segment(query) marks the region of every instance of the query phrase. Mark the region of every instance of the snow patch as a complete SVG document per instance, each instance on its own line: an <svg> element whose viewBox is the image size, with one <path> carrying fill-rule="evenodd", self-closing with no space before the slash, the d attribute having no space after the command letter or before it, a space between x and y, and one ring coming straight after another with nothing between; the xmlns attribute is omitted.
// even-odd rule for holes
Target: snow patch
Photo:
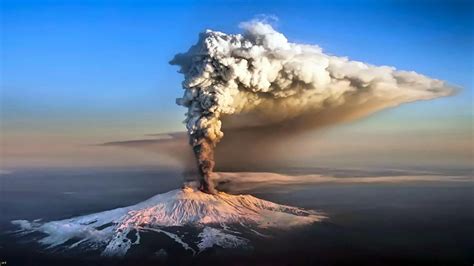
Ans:
<svg viewBox="0 0 474 266"><path fill-rule="evenodd" d="M219 246L223 248L236 248L242 246L246 246L250 242L246 239L230 234L225 233L221 230L214 228L209 227L205 227L199 235L201 241L197 244L201 252L208 248L215 246Z"/></svg>

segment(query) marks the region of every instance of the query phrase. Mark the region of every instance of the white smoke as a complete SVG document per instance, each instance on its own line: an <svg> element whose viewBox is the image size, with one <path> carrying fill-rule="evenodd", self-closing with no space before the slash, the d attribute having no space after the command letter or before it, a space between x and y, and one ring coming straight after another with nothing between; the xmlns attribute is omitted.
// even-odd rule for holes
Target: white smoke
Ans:
<svg viewBox="0 0 474 266"><path fill-rule="evenodd" d="M182 98L177 99L177 103L188 108L186 124L203 177L202 181L212 187L209 180L214 164L213 149L224 135L222 131L223 120L231 127L237 128L248 127L265 127L285 124L288 131L295 131L362 117L384 108L393 107L403 103L436 98L449 95L453 92L453 88L438 80L410 71L400 71L388 66L375 66L323 53L322 49L315 45L300 44L288 42L287 38L267 23L259 21L240 23L244 33L234 35L208 30L200 34L198 43L190 48L188 52L176 55L170 63L179 66L185 78L183 85L185 91Z"/></svg>

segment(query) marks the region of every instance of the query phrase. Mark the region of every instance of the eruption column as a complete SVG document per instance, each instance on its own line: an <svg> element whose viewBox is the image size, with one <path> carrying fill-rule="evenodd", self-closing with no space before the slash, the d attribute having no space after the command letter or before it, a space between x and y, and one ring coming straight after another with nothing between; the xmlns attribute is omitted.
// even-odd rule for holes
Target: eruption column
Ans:
<svg viewBox="0 0 474 266"><path fill-rule="evenodd" d="M198 42L185 53L177 54L170 63L180 66L180 72L184 74L183 87L185 91L182 98L177 99L177 103L188 108L185 121L190 139L199 167L201 190L210 193L215 193L215 186L212 173L214 166L214 148L223 136L221 119L231 123L233 128L255 128L272 135L272 130L261 130L281 125L290 134L364 117L382 109L398 106L403 103L432 99L450 95L455 90L443 82L411 71L401 71L389 66L376 66L335 56L325 54L320 47L313 45L292 43L270 25L260 21L252 21L240 24L245 34L229 34L208 30L200 34Z"/></svg>

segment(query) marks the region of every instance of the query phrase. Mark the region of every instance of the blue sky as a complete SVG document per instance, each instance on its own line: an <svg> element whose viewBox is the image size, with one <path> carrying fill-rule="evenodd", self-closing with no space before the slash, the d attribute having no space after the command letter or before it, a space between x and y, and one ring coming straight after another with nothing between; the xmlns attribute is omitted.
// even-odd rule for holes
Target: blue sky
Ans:
<svg viewBox="0 0 474 266"><path fill-rule="evenodd" d="M208 28L233 33L239 32L238 24L261 14L277 16L276 28L287 36L290 41L319 45L328 53L374 64L394 66L399 69L410 70L443 80L463 88L457 96L406 105L399 108L385 111L369 119L365 126L371 129L389 129L401 124L423 128L464 127L470 129L472 121L473 79L473 5L471 1L68 1L15 1L3 0L2 5L2 45L1 52L2 132L12 135L45 134L93 135L97 133L113 140L115 131L118 136L183 130L184 109L175 105L174 100L182 94L180 86L182 76L168 63L174 54L185 51L196 42L198 33Z"/></svg>

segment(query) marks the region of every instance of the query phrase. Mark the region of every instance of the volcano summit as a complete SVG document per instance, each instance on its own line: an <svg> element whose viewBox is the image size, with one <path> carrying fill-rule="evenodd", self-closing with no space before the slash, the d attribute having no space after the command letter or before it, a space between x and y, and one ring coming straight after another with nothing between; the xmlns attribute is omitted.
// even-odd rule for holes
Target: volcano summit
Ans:
<svg viewBox="0 0 474 266"><path fill-rule="evenodd" d="M203 193L193 184L180 189L173 190L163 194L159 194L145 201L135 205L68 219L43 223L38 220L33 221L19 220L11 221L22 228L16 232L23 236L38 232L47 235L37 241L48 249L58 249L101 250L101 254L105 256L124 256L132 246L140 244L140 233L151 232L163 233L178 243L185 249L195 254L213 246L218 246L224 248L232 248L250 246L250 241L242 236L242 231L261 237L266 235L262 233L268 229L283 229L305 225L322 220L324 216L316 212L274 203L256 198L250 195L232 195L222 192L214 194ZM181 232L187 228L192 228L197 234L192 238L183 234L179 235L177 231Z"/></svg>

